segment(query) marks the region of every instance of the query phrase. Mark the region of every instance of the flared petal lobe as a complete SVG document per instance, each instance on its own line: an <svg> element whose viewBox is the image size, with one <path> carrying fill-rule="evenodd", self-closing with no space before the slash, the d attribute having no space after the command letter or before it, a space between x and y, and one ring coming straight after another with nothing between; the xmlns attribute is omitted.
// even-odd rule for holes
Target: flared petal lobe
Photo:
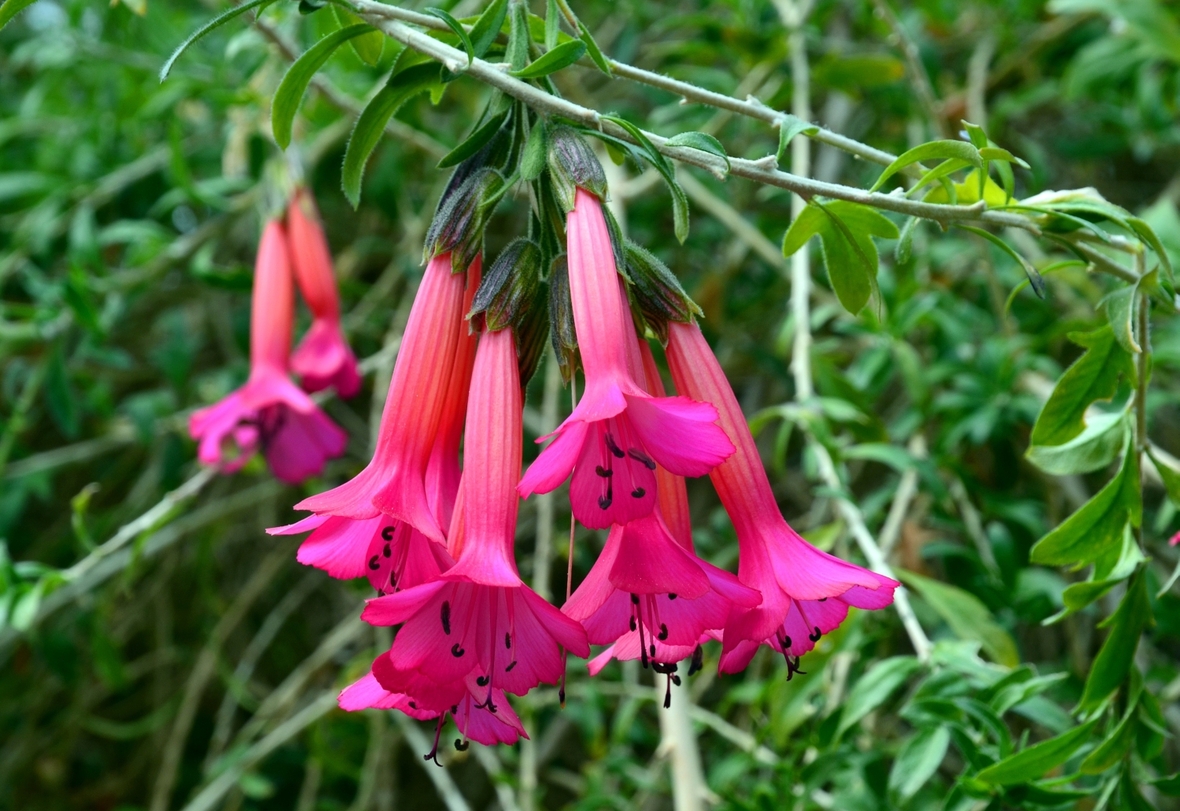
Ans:
<svg viewBox="0 0 1180 811"><path fill-rule="evenodd" d="M877 609L891 604L896 581L815 549L789 527L779 511L755 445L737 400L717 361L696 324L672 323L669 328L668 362L679 392L715 404L720 414L720 424L738 450L709 475L733 523L739 542L739 575L740 581L762 593L762 604L748 608L735 607L725 625L721 671L734 673L746 665L759 644L767 644L788 656L788 665L797 667L797 657L810 650L823 634L830 632L844 620L849 606Z"/></svg>
<svg viewBox="0 0 1180 811"><path fill-rule="evenodd" d="M356 395L361 385L361 377L356 359L343 334L339 321L316 318L291 356L291 369L300 379L304 389L312 393L333 387L341 398L350 398Z"/></svg>

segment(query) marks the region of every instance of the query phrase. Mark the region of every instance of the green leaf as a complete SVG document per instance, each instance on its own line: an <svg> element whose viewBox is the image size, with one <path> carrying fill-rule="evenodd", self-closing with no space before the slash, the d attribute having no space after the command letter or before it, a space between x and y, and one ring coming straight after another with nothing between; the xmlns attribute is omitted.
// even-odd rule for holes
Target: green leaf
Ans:
<svg viewBox="0 0 1180 811"><path fill-rule="evenodd" d="M912 738L907 741L891 768L888 784L890 791L894 793L904 802L917 793L935 773L945 757L950 741L950 731L947 725L923 728Z"/></svg>
<svg viewBox="0 0 1180 811"><path fill-rule="evenodd" d="M604 55L593 37L583 23L579 19L578 26L579 39L585 44L587 53L599 70L608 76L613 76L609 61Z"/></svg>
<svg viewBox="0 0 1180 811"><path fill-rule="evenodd" d="M910 198L927 185L933 182L938 181L947 176L972 165L969 161L956 158L948 158L929 170L919 178L916 184L905 195Z"/></svg>
<svg viewBox="0 0 1180 811"><path fill-rule="evenodd" d="M983 128L976 124L963 120L961 122L966 132L971 143L976 147L980 149L988 146L990 141Z"/></svg>
<svg viewBox="0 0 1180 811"><path fill-rule="evenodd" d="M978 149L970 143L956 140L940 140L923 144L906 151L891 163L882 173L869 191L874 192L880 189L891 176L908 166L928 160L952 158L962 160L975 167L982 168L983 162Z"/></svg>
<svg viewBox="0 0 1180 811"><path fill-rule="evenodd" d="M1142 350L1137 336L1139 295L1139 284L1132 284L1120 288L1105 296L1098 306L1105 311L1112 328L1114 336L1122 348L1130 353L1139 354Z"/></svg>
<svg viewBox="0 0 1180 811"><path fill-rule="evenodd" d="M1059 445L1071 439L1084 430L1084 412L1093 402L1109 400L1116 393L1120 376L1125 376L1132 382L1135 378L1135 369L1130 355L1117 344L1110 325L1088 333L1072 333L1070 339L1087 350L1060 378L1037 419L1030 438L1033 445Z"/></svg>
<svg viewBox="0 0 1180 811"><path fill-rule="evenodd" d="M369 25L369 31L358 37L350 39L350 46L358 58L371 67L375 67L379 64L388 37L383 32L375 30ZM333 11L337 20L344 29L364 22L361 18L349 10L338 5L333 5Z"/></svg>
<svg viewBox="0 0 1180 811"><path fill-rule="evenodd" d="M779 141L776 156L777 160L781 164L787 149L794 137L800 134L813 135L819 132L819 127L808 122L792 114L784 114L778 123L779 131Z"/></svg>
<svg viewBox="0 0 1180 811"><path fill-rule="evenodd" d="M1045 284L1041 275L1032 264L1001 238L983 229L972 226L958 225L963 229L982 237L998 247L1014 259L1023 269L1034 291L1039 298L1044 299L1046 294Z"/></svg>
<svg viewBox="0 0 1180 811"><path fill-rule="evenodd" d="M492 139L495 134L502 128L510 112L510 108L492 117L479 127L461 143L442 158L437 164L437 168L447 168L458 164L475 154Z"/></svg>
<svg viewBox="0 0 1180 811"><path fill-rule="evenodd" d="M531 130L521 157L520 168L521 179L526 182L530 182L540 177L547 165L548 139L547 125L539 118Z"/></svg>
<svg viewBox="0 0 1180 811"><path fill-rule="evenodd" d="M440 78L440 68L435 62L412 66L394 74L383 88L372 98L359 117L353 129L346 149L342 172L342 187L346 196L355 208L359 203L361 187L365 165L374 148L383 135L385 127L392 115L409 99L438 85Z"/></svg>
<svg viewBox="0 0 1180 811"><path fill-rule="evenodd" d="M1077 568L1096 561L1100 556L1113 550L1121 543L1125 526L1129 523L1137 525L1136 512L1141 509L1139 483L1133 462L1134 454L1125 450L1123 462L1117 475L1082 507L1034 545L1030 552L1030 561L1041 565L1072 566Z"/></svg>
<svg viewBox="0 0 1180 811"><path fill-rule="evenodd" d="M1164 277L1170 285L1174 286L1175 282L1172 265L1168 254L1154 230L1145 220L1135 217L1130 217L1126 220L1136 234L1150 246L1156 255L1164 272Z"/></svg>
<svg viewBox="0 0 1180 811"><path fill-rule="evenodd" d="M838 737L868 714L882 705L921 668L920 662L913 656L895 656L878 661L859 679L848 695L843 707L836 735Z"/></svg>
<svg viewBox="0 0 1180 811"><path fill-rule="evenodd" d="M789 257L805 245L812 237L819 233L826 222L823 212L816 206L808 205L792 223L784 237L782 252L785 257Z"/></svg>
<svg viewBox="0 0 1180 811"><path fill-rule="evenodd" d="M500 33L507 14L508 0L494 0L473 25L469 34L475 57L482 58L488 51Z"/></svg>
<svg viewBox="0 0 1180 811"><path fill-rule="evenodd" d="M713 136L702 132L691 131L678 134L666 141L666 146L683 147L690 148L705 152L721 158L725 161L727 173L730 167L729 158L720 141Z"/></svg>
<svg viewBox="0 0 1180 811"><path fill-rule="evenodd" d="M21 11L36 2L36 0L5 0L0 6L0 31Z"/></svg>
<svg viewBox="0 0 1180 811"><path fill-rule="evenodd" d="M1147 589L1146 569L1141 569L1129 585L1127 591L1115 613L1102 624L1110 629L1108 634L1097 656L1092 663L1078 708L1081 712L1090 712L1096 709L1123 683L1129 672L1143 631L1153 623L1151 602Z"/></svg>
<svg viewBox="0 0 1180 811"><path fill-rule="evenodd" d="M474 46L464 26L455 19L450 13L443 9L435 7L424 8L424 12L443 21L447 26L458 38L468 57L468 67L473 62L476 54Z"/></svg>
<svg viewBox="0 0 1180 811"><path fill-rule="evenodd" d="M1031 169L1030 165L1025 161L1013 155L1007 150L997 147L989 146L979 148L979 153L981 158L987 161L999 161L1018 165L1025 169Z"/></svg>
<svg viewBox="0 0 1180 811"><path fill-rule="evenodd" d="M1134 700L1129 706L1123 717L1102 743L1085 758L1078 769L1084 774L1099 774L1116 765L1130 749L1134 738L1135 727L1134 723L1138 702Z"/></svg>
<svg viewBox="0 0 1180 811"><path fill-rule="evenodd" d="M617 116L603 115L602 119L613 123L624 129L637 142L641 153L661 175L669 189L673 204L674 232L679 242L684 243L689 232L689 212L687 196L675 178L675 171L669 162L658 150L642 130L627 120Z"/></svg>
<svg viewBox="0 0 1180 811"><path fill-rule="evenodd" d="M570 40L556 46L522 69L511 71L510 75L520 79L537 79L547 76L576 62L586 53L586 45L581 40Z"/></svg>
<svg viewBox="0 0 1180 811"><path fill-rule="evenodd" d="M821 239L822 255L832 286L843 306L851 313L856 314L866 305L876 288L876 276L878 265L878 253L872 237L896 238L900 235L895 224L871 207L842 201L823 203L814 200L809 206L816 206L826 219L817 229Z"/></svg>
<svg viewBox="0 0 1180 811"><path fill-rule="evenodd" d="M1124 527L1122 545L1118 555L1104 555L1095 564L1091 578L1086 581L1069 585L1062 593L1063 610L1042 623L1048 624L1083 609L1106 594L1116 585L1124 581L1132 575L1144 558L1136 540L1128 525Z"/></svg>
<svg viewBox="0 0 1180 811"><path fill-rule="evenodd" d="M845 448L840 454L846 459L858 459L878 462L887 465L900 473L915 467L916 463L912 456L903 448L887 443L864 443Z"/></svg>
<svg viewBox="0 0 1180 811"><path fill-rule="evenodd" d="M531 37L528 18L527 7L524 3L515 3L510 6L509 12L510 16L509 37L505 55L505 60L512 70L524 69L528 61Z"/></svg>
<svg viewBox="0 0 1180 811"><path fill-rule="evenodd" d="M1046 473L1061 476L1090 472L1107 467L1115 458L1125 442L1131 424L1126 411L1117 413L1096 415L1089 423L1081 434L1065 443L1059 445L1045 446L1034 445L1029 447L1025 455L1028 460Z"/></svg>
<svg viewBox="0 0 1180 811"><path fill-rule="evenodd" d="M1176 505L1180 507L1180 469L1175 468L1171 464L1149 447L1148 454L1160 475L1169 499Z"/></svg>
<svg viewBox="0 0 1180 811"><path fill-rule="evenodd" d="M557 44L560 31L560 27L561 17L556 0L547 0L546 7L546 14L544 24L544 45L546 50L550 50Z"/></svg>
<svg viewBox="0 0 1180 811"><path fill-rule="evenodd" d="M81 424L81 418L77 395L70 380L63 353L62 347L58 345L54 349L50 357L44 384L45 402L50 415L62 434L70 440L78 436Z"/></svg>
<svg viewBox="0 0 1180 811"><path fill-rule="evenodd" d="M276 142L285 150L291 141L294 118L307 87L313 77L342 43L373 30L368 24L362 23L332 32L302 54L287 70L276 91L272 105L272 128Z"/></svg>
<svg viewBox="0 0 1180 811"><path fill-rule="evenodd" d="M961 639L981 642L984 650L993 661L1012 668L1020 662L1015 643L1009 634L995 621L987 607L974 595L955 586L918 575L910 571L898 570L897 575L906 585L914 589L947 623L955 634Z"/></svg>
<svg viewBox="0 0 1180 811"><path fill-rule="evenodd" d="M984 769L975 778L994 785L1006 786L1024 783L1042 776L1052 769L1064 763L1076 751L1089 740L1090 734L1098 720L1094 720L1055 737L1031 746Z"/></svg>
<svg viewBox="0 0 1180 811"><path fill-rule="evenodd" d="M193 44L207 34L245 12L253 8L260 8L259 14L263 8L277 0L248 0L242 4L229 9L208 22L196 30L176 48L166 61L160 71L159 76L161 83L166 79L178 58ZM6 0L5 9L11 0Z"/></svg>
<svg viewBox="0 0 1180 811"><path fill-rule="evenodd" d="M905 264L911 259L913 236L921 219L917 217L909 217L903 225L894 252L894 256L896 264Z"/></svg>

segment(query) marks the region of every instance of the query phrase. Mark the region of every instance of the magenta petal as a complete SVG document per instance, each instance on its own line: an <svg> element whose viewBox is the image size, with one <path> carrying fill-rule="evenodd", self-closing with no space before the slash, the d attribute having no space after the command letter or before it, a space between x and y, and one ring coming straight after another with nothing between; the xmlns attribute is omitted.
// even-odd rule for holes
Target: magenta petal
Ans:
<svg viewBox="0 0 1180 811"><path fill-rule="evenodd" d="M332 386L343 399L354 396L359 389L361 381L355 357L342 332L339 322L330 319L316 318L290 358L291 370L300 377L303 388L310 392L319 391Z"/></svg>
<svg viewBox="0 0 1180 811"><path fill-rule="evenodd" d="M759 648L759 643L748 640L742 640L730 646L726 647L721 656L718 666L719 673L732 674L741 672L747 667Z"/></svg>
<svg viewBox="0 0 1180 811"><path fill-rule="evenodd" d="M398 705L405 702L405 695L391 693L383 688L370 671L357 681L345 688L338 696L338 706L342 709L348 711L355 711L367 709L402 709Z"/></svg>
<svg viewBox="0 0 1180 811"><path fill-rule="evenodd" d="M658 515L654 514L626 525L620 551L610 571L610 580L620 590L634 594L662 594L673 593L688 599L700 597L710 589L708 579L694 558L673 540Z"/></svg>
<svg viewBox="0 0 1180 811"><path fill-rule="evenodd" d="M477 707L477 702L470 699L459 702L454 718L457 728L467 738L487 746L498 744L514 744L521 738L529 738L523 725L501 690L492 690L491 698L496 710L493 714L489 709Z"/></svg>
<svg viewBox="0 0 1180 811"><path fill-rule="evenodd" d="M609 575L617 558L622 540L624 528L617 525L612 527L605 545L594 564L581 583L562 607L562 612L575 620L584 622L599 610L617 590L611 581ZM629 610L623 615L622 622L626 625L626 617L630 614ZM591 644L603 644L591 636Z"/></svg>
<svg viewBox="0 0 1180 811"><path fill-rule="evenodd" d="M358 520L330 516L323 519L321 523L301 545L297 553L297 559L299 563L316 567L339 579L350 579L364 576L368 573L367 561L368 551L375 535L379 533L383 522L381 518ZM309 518L297 524L278 529L287 530L309 523Z"/></svg>
<svg viewBox="0 0 1180 811"><path fill-rule="evenodd" d="M569 475L581 453L588 429L587 424L570 418L555 432L555 438L528 468L517 487L517 491L522 498L526 498L534 493L547 493L561 485Z"/></svg>
<svg viewBox="0 0 1180 811"><path fill-rule="evenodd" d="M628 397L630 420L648 452L659 464L675 475L692 477L705 475L733 454L735 447L716 422L718 415L716 408L708 404L696 402L683 397L654 398Z"/></svg>
<svg viewBox="0 0 1180 811"><path fill-rule="evenodd" d="M891 594L897 582L851 563L841 560L814 547L784 523L785 531L779 533L770 552L775 577L785 592L798 600L817 599L840 595L856 585L872 590L884 588Z"/></svg>
<svg viewBox="0 0 1180 811"><path fill-rule="evenodd" d="M278 430L267 445L266 456L272 471L279 479L291 483L297 483L311 476L318 475L328 459L341 455L347 446L347 434L317 408L307 414L288 409Z"/></svg>
<svg viewBox="0 0 1180 811"><path fill-rule="evenodd" d="M361 619L373 625L390 626L406 622L434 598L448 583L437 581L421 585L392 594L372 599L367 602L362 612Z"/></svg>

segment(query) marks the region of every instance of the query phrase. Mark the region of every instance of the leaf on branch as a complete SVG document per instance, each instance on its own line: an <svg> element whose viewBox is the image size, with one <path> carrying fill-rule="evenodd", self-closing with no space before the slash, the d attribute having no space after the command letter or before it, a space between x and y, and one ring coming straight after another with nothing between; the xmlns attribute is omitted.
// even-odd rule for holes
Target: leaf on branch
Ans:
<svg viewBox="0 0 1180 811"><path fill-rule="evenodd" d="M382 32L370 27L369 32L355 38L350 38L349 43L352 50L360 60L371 67L376 67L381 60L388 37ZM344 29L357 24L363 24L364 20L349 10L338 5L333 5L333 11L337 20Z"/></svg>
<svg viewBox="0 0 1180 811"><path fill-rule="evenodd" d="M876 289L876 278L879 256L872 237L895 239L900 235L893 222L871 207L844 201L820 202L814 199L795 220L784 237L783 254L789 256L801 248L812 236L819 235L821 239L822 255L832 286L842 304L849 312L856 314L866 305Z"/></svg>
<svg viewBox="0 0 1180 811"><path fill-rule="evenodd" d="M913 656L895 656L878 661L860 678L850 692L844 704L835 737L839 738L842 734L869 713L881 706L921 668L920 662Z"/></svg>
<svg viewBox="0 0 1180 811"><path fill-rule="evenodd" d="M508 0L494 0L475 22L469 34L475 57L480 58L484 57L500 33L507 15Z"/></svg>
<svg viewBox="0 0 1180 811"><path fill-rule="evenodd" d="M434 62L409 67L394 74L387 83L370 101L358 118L349 139L345 154L342 172L342 187L346 196L355 208L359 203L362 180L365 166L370 155L382 136L386 125L394 113L408 100L414 96L438 86L440 82L440 66Z"/></svg>
<svg viewBox="0 0 1180 811"><path fill-rule="evenodd" d="M1115 458L1125 443L1130 427L1129 415L1125 412L1098 415L1091 420L1082 433L1065 443L1049 446L1031 445L1026 452L1026 458L1043 471L1052 475L1063 476L1090 472L1107 467Z"/></svg>
<svg viewBox="0 0 1180 811"><path fill-rule="evenodd" d="M529 133L529 137L523 151L520 163L520 173L522 181L529 182L538 179L546 168L549 144L547 124L539 117Z"/></svg>
<svg viewBox="0 0 1180 811"><path fill-rule="evenodd" d="M311 80L342 43L374 30L367 24L362 23L332 32L306 51L292 64L283 77L275 94L272 105L272 129L276 141L281 148L286 149L289 145L292 137L293 121L307 87Z"/></svg>
<svg viewBox="0 0 1180 811"><path fill-rule="evenodd" d="M498 114L491 117L463 141L440 160L436 167L441 169L457 165L480 150L483 146L487 144L504 125L512 109L510 108Z"/></svg>
<svg viewBox="0 0 1180 811"><path fill-rule="evenodd" d="M176 48L166 61L160 71L159 76L161 83L166 79L175 63L184 52L199 39L243 13L253 8L259 8L259 15L263 9L278 0L246 0L248 1L226 11L211 20L196 30ZM0 9L1 15L11 0L6 0L5 6Z"/></svg>
<svg viewBox="0 0 1180 811"><path fill-rule="evenodd" d="M799 134L814 135L819 132L819 127L804 120L792 114L784 114L778 123L779 133L779 140L776 157L780 165L791 141Z"/></svg>
<svg viewBox="0 0 1180 811"><path fill-rule="evenodd" d="M450 30L457 36L468 58L468 67L472 64L476 55L474 46L464 26L460 23L448 12L443 9L435 7L424 8L425 13L435 17L445 23Z"/></svg>
<svg viewBox="0 0 1180 811"><path fill-rule="evenodd" d="M1090 735L1098 720L1094 720L1055 737L1033 745L986 768L977 775L978 780L995 785L1004 786L1019 784L1038 778L1062 764L1090 739Z"/></svg>
<svg viewBox="0 0 1180 811"><path fill-rule="evenodd" d="M603 115L602 120L612 122L626 131L638 144L639 150L664 179L672 196L674 225L674 232L679 242L683 244L689 233L689 209L687 196L675 178L675 171L667 159L654 145L642 130L627 120L617 116Z"/></svg>
<svg viewBox="0 0 1180 811"><path fill-rule="evenodd" d="M945 724L924 728L906 742L894 763L889 775L888 788L904 803L920 790L935 773L945 757L950 741L950 730Z"/></svg>
<svg viewBox="0 0 1180 811"><path fill-rule="evenodd" d="M586 45L581 40L572 40L558 45L522 69L510 71L510 75L516 78L525 80L543 78L564 68L578 61L586 52Z"/></svg>
<svg viewBox="0 0 1180 811"><path fill-rule="evenodd" d="M1147 589L1147 572L1141 569L1131 582L1118 608L1113 615L1101 623L1099 627L1109 627L1109 633L1091 667L1078 709L1083 712L1091 712L1099 708L1102 704L1124 681L1133 664L1133 659L1143 631L1154 623L1151 602Z"/></svg>
<svg viewBox="0 0 1180 811"><path fill-rule="evenodd" d="M930 160L957 159L977 168L982 168L983 162L978 149L972 144L962 141L948 139L926 143L908 150L892 162L882 173L869 191L874 192L879 190L890 177L908 166Z"/></svg>
<svg viewBox="0 0 1180 811"><path fill-rule="evenodd" d="M1127 442L1124 451L1124 458L1118 474L1082 507L1034 545L1030 552L1030 562L1045 565L1081 567L1094 562L1121 544L1127 523L1137 527L1141 519L1140 485L1132 453Z"/></svg>
<svg viewBox="0 0 1180 811"><path fill-rule="evenodd" d="M579 39L585 44L587 52L590 58L599 69L602 72L609 77L613 75L609 62L584 24L579 19L577 23Z"/></svg>
<svg viewBox="0 0 1180 811"><path fill-rule="evenodd" d="M703 132L689 131L674 136L665 142L665 146L684 147L691 148L711 154L724 160L727 173L730 167L729 157L720 141L713 136Z"/></svg>
<svg viewBox="0 0 1180 811"><path fill-rule="evenodd" d="M1087 350L1061 377L1038 417L1032 432L1031 441L1032 445L1060 445L1083 432L1085 411L1093 402L1110 400L1116 393L1121 376L1133 383L1137 374L1131 356L1116 342L1112 328L1108 325L1089 333L1071 333L1070 340Z"/></svg>
<svg viewBox="0 0 1180 811"><path fill-rule="evenodd" d="M1045 299L1046 289L1042 276L1033 265L1001 238L983 229L972 226L958 225L958 227L984 238L998 247L1014 259L1021 266L1038 298Z"/></svg>

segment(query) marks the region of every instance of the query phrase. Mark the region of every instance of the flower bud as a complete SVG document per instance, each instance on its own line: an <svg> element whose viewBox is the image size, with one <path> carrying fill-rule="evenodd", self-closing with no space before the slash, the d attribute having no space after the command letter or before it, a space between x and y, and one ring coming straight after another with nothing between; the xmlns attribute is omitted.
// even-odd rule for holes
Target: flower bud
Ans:
<svg viewBox="0 0 1180 811"><path fill-rule="evenodd" d="M464 272L481 251L484 231L488 220L505 191L504 177L494 169L484 167L475 171L452 193L444 199L427 233L424 249L424 262L447 252L451 253L452 273Z"/></svg>
<svg viewBox="0 0 1180 811"><path fill-rule="evenodd" d="M556 127L550 132L548 161L554 194L566 214L574 208L576 188L583 188L603 201L607 196L607 182L603 168L586 140L570 127Z"/></svg>
<svg viewBox="0 0 1180 811"><path fill-rule="evenodd" d="M575 331L571 295L569 283L567 256L563 254L554 260L549 277L549 315L551 340L564 381L568 383L572 378L577 368L577 356L578 344Z"/></svg>
<svg viewBox="0 0 1180 811"><path fill-rule="evenodd" d="M497 331L510 326L515 327L528 316L528 310L534 306L541 286L541 249L533 242L524 238L518 238L505 247L485 275L473 302L468 318L482 314L488 331Z"/></svg>
<svg viewBox="0 0 1180 811"><path fill-rule="evenodd" d="M668 322L688 323L696 316L704 315L702 311L684 290L676 276L660 260L647 250L628 241L625 248L627 269L631 284L631 293L643 319L659 338L662 344L668 344Z"/></svg>

